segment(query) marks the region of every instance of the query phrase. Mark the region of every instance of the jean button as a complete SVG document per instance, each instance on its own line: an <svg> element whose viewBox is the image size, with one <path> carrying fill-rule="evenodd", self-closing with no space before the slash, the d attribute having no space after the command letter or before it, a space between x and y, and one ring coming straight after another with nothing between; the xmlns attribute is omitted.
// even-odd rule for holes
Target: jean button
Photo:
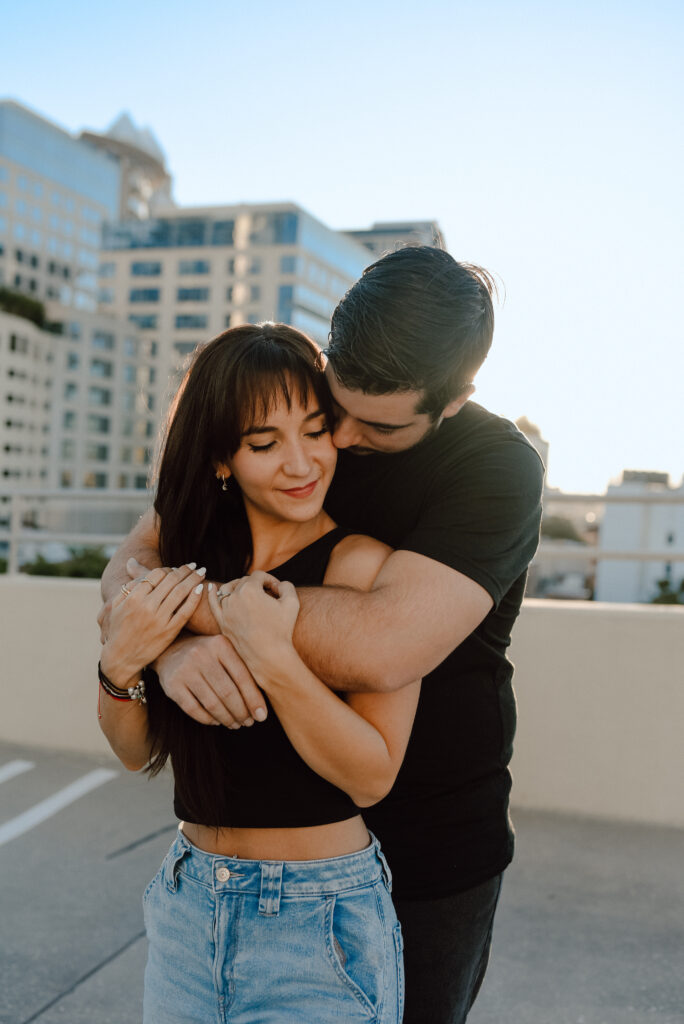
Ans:
<svg viewBox="0 0 684 1024"><path fill-rule="evenodd" d="M225 882L229 880L231 873L229 869L225 867L219 867L216 872L216 877L219 882Z"/></svg>

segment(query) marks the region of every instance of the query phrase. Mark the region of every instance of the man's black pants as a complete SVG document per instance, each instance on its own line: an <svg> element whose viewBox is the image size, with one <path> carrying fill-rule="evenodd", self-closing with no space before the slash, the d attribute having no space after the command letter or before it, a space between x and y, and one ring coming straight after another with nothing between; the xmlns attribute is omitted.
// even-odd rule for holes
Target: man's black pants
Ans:
<svg viewBox="0 0 684 1024"><path fill-rule="evenodd" d="M394 900L404 937L406 1000L403 1024L463 1024L480 988L488 963L494 917L501 886L502 874L467 891L432 900Z"/></svg>

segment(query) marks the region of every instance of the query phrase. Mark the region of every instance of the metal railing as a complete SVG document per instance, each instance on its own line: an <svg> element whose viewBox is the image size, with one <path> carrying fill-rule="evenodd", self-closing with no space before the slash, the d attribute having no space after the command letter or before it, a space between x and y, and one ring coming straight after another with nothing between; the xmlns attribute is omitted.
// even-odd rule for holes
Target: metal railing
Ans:
<svg viewBox="0 0 684 1024"><path fill-rule="evenodd" d="M0 555L6 546L8 574L17 573L20 567L20 552L22 545L41 545L55 542L71 545L112 547L118 545L128 530L105 531L53 528L49 526L50 513L58 503L109 506L121 514L140 515L151 505L152 495L149 491L83 489L27 490L0 489ZM573 543L543 538L532 565L557 557L579 562L591 561L594 565L601 561L627 560L641 562L684 562L684 550L666 548L661 550L636 549L608 550L592 544ZM545 494L546 506L595 506L600 514L607 504L684 505L684 492L647 492L640 494L623 494L612 492L608 494L555 493L551 491Z"/></svg>

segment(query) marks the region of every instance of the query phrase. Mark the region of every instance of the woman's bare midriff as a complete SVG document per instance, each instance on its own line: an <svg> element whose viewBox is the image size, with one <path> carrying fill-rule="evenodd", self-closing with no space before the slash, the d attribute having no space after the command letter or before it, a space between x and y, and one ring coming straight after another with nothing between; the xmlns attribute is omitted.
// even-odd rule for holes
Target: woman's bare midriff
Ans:
<svg viewBox="0 0 684 1024"><path fill-rule="evenodd" d="M366 848L369 844L369 834L362 817L358 816L347 820L323 825L295 828L215 828L184 822L181 830L193 845L209 853L251 860L316 860L351 854Z"/></svg>

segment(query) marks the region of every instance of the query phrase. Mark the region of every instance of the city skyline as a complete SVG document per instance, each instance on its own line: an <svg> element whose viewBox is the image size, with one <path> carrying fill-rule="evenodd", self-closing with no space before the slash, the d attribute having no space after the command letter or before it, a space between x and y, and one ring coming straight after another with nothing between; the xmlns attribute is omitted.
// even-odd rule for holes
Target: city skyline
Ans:
<svg viewBox="0 0 684 1024"><path fill-rule="evenodd" d="M665 470L677 485L684 467L675 419L684 366L677 324L682 211L679 194L684 162L680 137L682 12L673 4L657 2L647 10L609 3L599 11L584 3L548 8L526 1L513 10L498 2L465 9L428 1L417 20L407 5L381 2L366 10L357 2L319 11L313 20L297 2L286 13L270 2L239 10L200 2L189 25L178 3L166 4L164 21L125 2L112 15L96 14L77 1L65 15L42 2L10 14L2 91L72 131L105 129L124 109L153 132L165 151L177 201L184 205L293 200L334 229L359 228L380 220L437 220L453 256L482 264L500 277L503 292L492 354L479 375L475 400L512 419L529 416L550 443L549 483L567 490L600 492L625 469ZM187 53L202 55L181 75L178 60ZM66 51L79 53L67 77L63 62ZM39 11L42 27L39 36L27 26ZM227 41L212 59L210 39Z"/></svg>

